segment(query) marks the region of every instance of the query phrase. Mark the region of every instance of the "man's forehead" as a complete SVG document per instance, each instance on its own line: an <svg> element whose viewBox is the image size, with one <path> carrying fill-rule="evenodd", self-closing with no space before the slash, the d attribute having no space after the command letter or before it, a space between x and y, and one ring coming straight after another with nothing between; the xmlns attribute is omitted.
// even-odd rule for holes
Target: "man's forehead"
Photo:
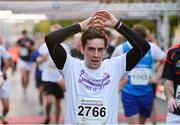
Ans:
<svg viewBox="0 0 180 125"><path fill-rule="evenodd" d="M85 46L88 48L98 49L101 48L105 48L105 46L104 45L100 46L90 45Z"/></svg>
<svg viewBox="0 0 180 125"><path fill-rule="evenodd" d="M88 40L86 46L86 47L91 48L105 48L105 43L103 39L95 39L91 40Z"/></svg>

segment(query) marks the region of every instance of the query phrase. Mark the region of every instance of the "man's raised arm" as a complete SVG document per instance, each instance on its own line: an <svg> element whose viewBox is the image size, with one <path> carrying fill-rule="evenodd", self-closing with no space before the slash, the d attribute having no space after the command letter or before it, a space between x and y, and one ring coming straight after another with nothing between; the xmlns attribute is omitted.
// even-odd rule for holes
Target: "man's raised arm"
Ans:
<svg viewBox="0 0 180 125"><path fill-rule="evenodd" d="M45 37L45 41L47 45L50 55L58 69L63 69L63 67L65 63L67 56L67 54L65 50L61 45L60 43L61 43L67 38L72 35L81 31L81 28L79 24L77 24L67 27L61 29L53 32L49 34Z"/></svg>
<svg viewBox="0 0 180 125"><path fill-rule="evenodd" d="M61 29L51 33L46 36L45 39L48 49L53 60L58 69L63 69L63 67L65 63L67 56L67 54L65 50L60 44L61 43L67 38L70 36L75 34L83 30L85 30L89 27L92 26L91 21L94 15L93 13L90 17L82 21L77 24L72 25Z"/></svg>
<svg viewBox="0 0 180 125"><path fill-rule="evenodd" d="M133 48L129 51L128 51L126 59L126 71L129 71L136 66L136 65L140 60L147 52L150 48L150 46L147 41L137 34L124 24L123 24L121 20L118 21L116 17L109 12L107 11L98 11L100 12L96 12L96 18L94 22L95 24L93 25L96 25L96 21L97 22L102 24L102 26L107 27L115 28L118 32L125 36L125 37L129 42L132 46Z"/></svg>
<svg viewBox="0 0 180 125"><path fill-rule="evenodd" d="M119 25L117 22L117 26L116 24L115 29L123 35L125 36L125 37L132 46L133 48L129 51L127 52L126 63L127 61L126 70L129 71L135 67L137 63L141 60L148 51L150 48L150 46L146 40L139 35L133 31L128 27L125 25L121 23L123 22L119 22ZM120 25L122 26L119 26Z"/></svg>

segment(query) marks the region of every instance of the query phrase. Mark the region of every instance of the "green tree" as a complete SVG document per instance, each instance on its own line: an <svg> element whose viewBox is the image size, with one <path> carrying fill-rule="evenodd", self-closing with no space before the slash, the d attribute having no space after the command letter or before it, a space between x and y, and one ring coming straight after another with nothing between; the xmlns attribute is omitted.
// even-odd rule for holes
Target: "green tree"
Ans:
<svg viewBox="0 0 180 125"><path fill-rule="evenodd" d="M61 25L64 26L70 25L74 22L71 20L45 20L41 21L35 25L34 30L34 34L37 32L43 33L41 34L44 36L50 32L50 29L51 25L56 23Z"/></svg>

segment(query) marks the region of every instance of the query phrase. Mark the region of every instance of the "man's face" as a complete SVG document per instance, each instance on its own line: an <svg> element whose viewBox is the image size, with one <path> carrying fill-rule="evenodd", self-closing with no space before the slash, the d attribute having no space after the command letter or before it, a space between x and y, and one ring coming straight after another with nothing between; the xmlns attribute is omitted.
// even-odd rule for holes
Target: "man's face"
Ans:
<svg viewBox="0 0 180 125"><path fill-rule="evenodd" d="M105 44L104 45L104 40L99 38L94 38L96 39L88 40L86 46L85 44L85 48L83 48L83 52L86 66L91 69L97 69L100 65L105 55L106 51Z"/></svg>

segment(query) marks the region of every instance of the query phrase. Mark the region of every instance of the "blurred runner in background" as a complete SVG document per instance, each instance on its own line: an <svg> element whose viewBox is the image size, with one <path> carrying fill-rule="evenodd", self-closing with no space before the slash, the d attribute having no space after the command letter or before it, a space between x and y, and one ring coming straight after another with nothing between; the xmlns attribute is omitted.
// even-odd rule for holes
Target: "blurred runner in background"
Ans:
<svg viewBox="0 0 180 125"><path fill-rule="evenodd" d="M31 69L31 65L29 61L30 61L30 57L33 50L34 41L27 36L27 31L25 30L24 29L21 33L20 39L17 42L17 44L19 48L19 54L20 58L18 64L19 62L19 66L21 69L21 81L23 89L23 99L26 100L27 100L27 89L29 81L29 76Z"/></svg>
<svg viewBox="0 0 180 125"><path fill-rule="evenodd" d="M41 63L40 65L37 61L37 59L40 55L39 51L39 47L43 44L44 39L40 39L36 41L34 47L34 49L31 55L30 62L30 63L34 63L35 65L35 76L34 74L35 79L36 87L38 90L38 97L39 105L37 111L38 109L38 115L42 115L43 113L43 95L44 85L42 81L42 70L44 70L40 68Z"/></svg>
<svg viewBox="0 0 180 125"><path fill-rule="evenodd" d="M9 91L10 93L9 86L9 81L7 79L6 72L8 68L12 65L12 60L10 55L6 49L1 45L0 46L0 72L2 73L1 76L1 81L3 81L3 83L1 87L0 88L0 98L2 103L3 109L2 116L0 116L0 120L2 120L2 123L6 124L7 123L5 119L6 116L9 111ZM2 78L3 75L3 80Z"/></svg>
<svg viewBox="0 0 180 125"><path fill-rule="evenodd" d="M59 123L59 119L61 111L61 99L65 98L64 97L64 92L62 88L60 86L61 82L63 82L63 78L62 76L56 67L53 61L50 56L47 46L44 42L40 47L39 50L39 54L41 55L37 58L37 62L40 63L42 71L42 82L44 83L44 87L45 103L45 111L46 115L45 117L44 124L49 124L51 121L51 112L53 100L55 97L55 123L57 124ZM53 24L51 28L51 32L55 31L61 28L61 26L57 24Z"/></svg>
<svg viewBox="0 0 180 125"><path fill-rule="evenodd" d="M167 119L166 117L167 124L179 124L180 122L180 43L178 43L172 46L168 49L165 61L165 64L162 77L163 78L166 80L164 84L166 99L167 97L167 104L168 108Z"/></svg>
<svg viewBox="0 0 180 125"><path fill-rule="evenodd" d="M163 62L164 54L162 50L156 45L152 43L148 42L149 43L151 47L149 51L147 53L140 61L135 67L128 75L128 79L126 76L122 82L124 82L120 84L120 89L122 89L121 94L121 98L124 110L125 115L129 124L143 124L147 121L145 120L150 117L152 109L153 101L153 97L154 97L151 84L153 83L157 83L157 82L160 78L160 76L158 80L156 77L152 76L153 60L158 60L160 65ZM113 53L113 55L120 55L125 53L131 50L133 46L131 46L128 42L128 41L123 43L118 46L117 47ZM145 27L143 25L137 24L132 27L132 30L136 32L138 34L145 39L146 39L147 35L147 31ZM124 83L124 87L122 86Z"/></svg>

